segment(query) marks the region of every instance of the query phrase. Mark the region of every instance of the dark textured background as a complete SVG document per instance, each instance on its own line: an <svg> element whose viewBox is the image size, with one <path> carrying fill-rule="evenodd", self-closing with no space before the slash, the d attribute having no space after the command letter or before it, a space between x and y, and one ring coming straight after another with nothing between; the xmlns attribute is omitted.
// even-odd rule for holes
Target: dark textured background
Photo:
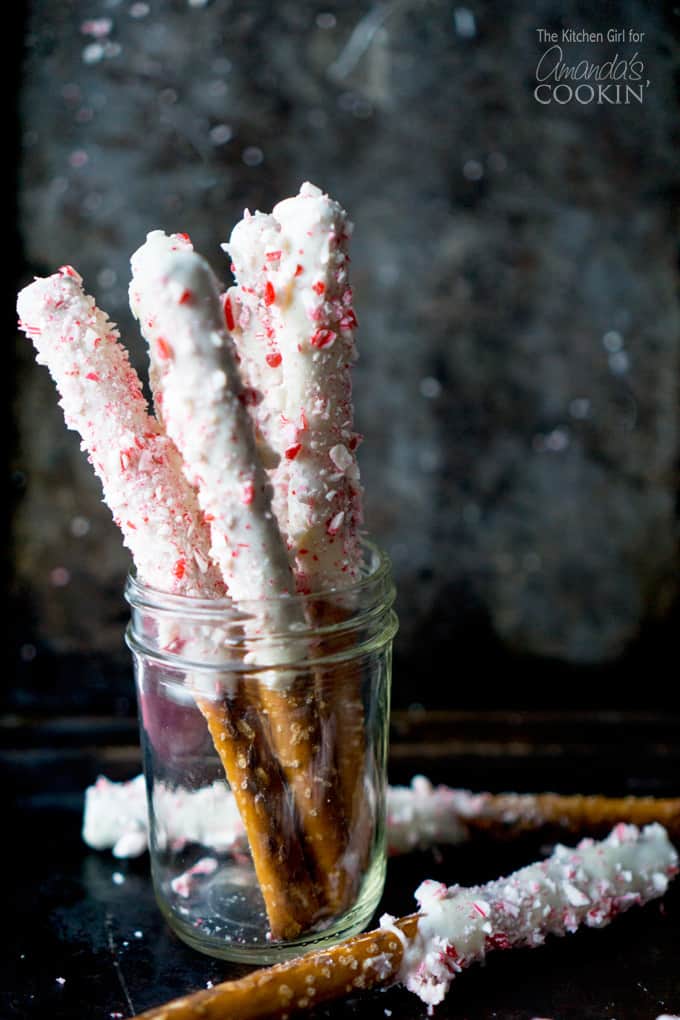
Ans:
<svg viewBox="0 0 680 1020"><path fill-rule="evenodd" d="M361 356L355 375L367 528L394 559L401 623L395 672L395 700L402 705L650 703L670 698L661 682L678 623L677 461L679 352L675 214L677 106L673 90L676 16L642 3L447 3L436 0L340 3L161 0L35 0L27 5L20 99L18 283L70 261L121 328L138 367L144 368L143 347L126 308L127 260L149 229L186 230L225 281L229 270L218 248L245 207L266 209L310 178L341 200L356 222L353 263ZM66 433L48 373L34 365L28 342L17 339L13 479L16 507L10 549L19 681L3 695L8 707L130 712L131 678L121 636L127 612L120 594L128 560L73 433ZM600 61L638 50L649 82L643 105L539 105L532 95L540 45L535 29L631 27L647 34L640 45L565 44L566 59ZM82 31L93 17L111 19L100 39Z"/></svg>

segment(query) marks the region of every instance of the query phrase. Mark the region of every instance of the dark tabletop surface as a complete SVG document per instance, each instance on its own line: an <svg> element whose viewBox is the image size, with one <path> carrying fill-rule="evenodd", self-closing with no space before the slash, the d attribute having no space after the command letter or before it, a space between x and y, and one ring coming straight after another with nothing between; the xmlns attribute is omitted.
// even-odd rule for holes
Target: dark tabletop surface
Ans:
<svg viewBox="0 0 680 1020"><path fill-rule="evenodd" d="M205 958L184 946L165 926L153 900L146 856L129 862L115 860L110 853L89 851L80 838L82 791L100 772L116 779L130 778L140 769L134 720L93 718L39 720L10 718L0 720L1 757L6 789L17 796L4 831L4 894L9 905L2 962L0 1020L125 1017L175 996L246 972L246 968ZM579 792L680 794L679 718L661 713L485 713L400 713L394 716L390 780L403 783L419 771L436 781L479 789L553 790ZM539 949L491 954L484 967L472 968L457 979L436 1016L463 1018L649 1018L680 1011L680 881L663 900L629 912L604 931L585 930ZM380 909L399 915L413 910L412 890L426 877L465 884L484 881L528 863L544 851L542 838L533 837L514 842L429 850L390 860L385 894ZM310 1018L421 1018L427 1010L410 992L394 988L366 993L310 1012Z"/></svg>

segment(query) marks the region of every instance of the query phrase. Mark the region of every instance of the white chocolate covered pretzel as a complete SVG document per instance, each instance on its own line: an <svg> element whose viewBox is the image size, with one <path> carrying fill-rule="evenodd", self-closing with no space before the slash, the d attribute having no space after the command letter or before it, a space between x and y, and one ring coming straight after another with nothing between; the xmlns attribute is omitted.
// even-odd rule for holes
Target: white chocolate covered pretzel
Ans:
<svg viewBox="0 0 680 1020"><path fill-rule="evenodd" d="M347 244L353 228L341 206L310 183L304 183L298 196L279 202L270 217L259 213L246 217L234 228L228 246L238 284L228 294L231 329L255 388L262 387L263 407L256 412L257 423L280 465L274 475L276 489L287 489L284 529L294 560L299 591L316 593L356 580L361 560L358 530L361 522L361 491L355 453L360 437L354 432L350 370L356 355L354 332L356 324L349 284Z"/></svg>
<svg viewBox="0 0 680 1020"><path fill-rule="evenodd" d="M156 230L132 257L131 305L149 345L162 420L180 450L188 476L197 487L200 502L211 524L211 554L219 565L232 597L248 614L243 627L251 643L245 660L258 666L284 666L305 660L307 646L294 640L296 631L304 630L305 618L298 603L286 597L295 589L287 552L271 507L268 480L258 455L230 337L226 329L217 284L211 269L183 236L168 237ZM322 755L321 719L309 694L307 681L295 669L260 669L256 689L275 751L294 797L310 856L318 863L318 877L330 904L343 894L347 874L342 859L347 830L339 805L327 792L334 783L334 762Z"/></svg>
<svg viewBox="0 0 680 1020"><path fill-rule="evenodd" d="M489 950L541 946L547 936L573 933L581 926L602 928L623 911L663 895L678 870L678 857L662 826L653 823L642 830L620 822L604 841L582 840L575 849L558 844L549 859L526 867L506 878L468 889L426 880L415 892L420 914L416 935L405 946L398 979L430 1006L442 1002L454 977L472 963L482 961Z"/></svg>
<svg viewBox="0 0 680 1020"><path fill-rule="evenodd" d="M386 836L389 854L396 855L440 845L458 845L479 831L506 838L522 832L555 828L587 835L607 829L619 821L640 825L661 822L674 837L680 838L680 798L633 797L614 798L597 795L479 793L432 784L420 774L407 786L389 786L387 792ZM110 849L119 857L137 857L147 849L148 818L142 775L128 782L114 783L101 776L86 792L82 839L94 849ZM172 822L167 837L177 845L192 841L217 851L241 847L244 833L232 795L222 783L216 782L210 786L194 791L162 789L163 814Z"/></svg>
<svg viewBox="0 0 680 1020"><path fill-rule="evenodd" d="M22 290L18 299L19 323L36 348L38 362L47 366L58 388L67 426L81 433L82 446L103 486L105 500L133 557L139 575L147 585L177 594L192 596L224 595L224 584L209 555L209 535L192 488L184 477L177 449L148 410L139 379L119 338L118 330L83 290L81 276L67 265L48 278L39 278Z"/></svg>
<svg viewBox="0 0 680 1020"><path fill-rule="evenodd" d="M453 979L467 966L482 961L490 950L540 946L548 935L563 935L576 931L579 926L602 927L624 911L661 896L678 870L678 856L661 825L651 825L642 830L619 824L603 842L584 840L575 849L558 846L551 857L506 877L475 888L448 887L436 882L423 882L416 893L422 911L398 920L385 915L379 929L347 940L330 949L309 953L302 957L184 997L141 1014L138 1020L215 1020L228 1015L241 1019L285 1018L304 1009L364 989L400 980L432 1008L444 998Z"/></svg>
<svg viewBox="0 0 680 1020"><path fill-rule="evenodd" d="M259 453L272 484L272 507L284 537L288 532L288 481L290 461L285 455L286 441L283 430L287 409L281 353L277 339L274 316L269 301L271 293L265 294L266 281L263 276L263 267L275 263L281 254L278 239L280 228L272 216L258 212L251 215L247 209L243 218L235 227L231 236L230 245L239 261L239 277L244 283L230 288L224 296L225 322L235 342L239 360L239 369L248 393L248 409L254 424Z"/></svg>
<svg viewBox="0 0 680 1020"><path fill-rule="evenodd" d="M199 501L210 526L212 554L235 601L259 600L292 593L293 581L285 547L271 509L267 479L257 454L230 338L226 331L217 283L209 266L184 236L152 232L131 259L133 277L130 287L131 307L149 344L155 397L161 419L182 455L186 474L198 490ZM276 614L275 627L288 627L295 619L293 608L284 598L273 603L270 613Z"/></svg>
<svg viewBox="0 0 680 1020"><path fill-rule="evenodd" d="M117 331L82 288L82 280L73 268L66 267L47 279L39 279L20 292L18 304L21 325L37 349L39 362L46 363L59 389L67 425L79 431L94 468L102 482L105 498L132 552L140 579L163 592L204 598L225 593L224 582L209 556L209 535L193 489L184 476L178 450L153 417L148 414L139 379L129 364L127 352L118 342ZM202 696L201 678L191 678L196 702L205 717L243 817L272 930L277 937L294 935L308 925L310 913L317 909L313 895L305 898L301 880L304 865L301 848L297 856L292 826L286 824L286 798L270 796L271 805L281 809L276 821L266 815L258 767L252 767L253 755L246 736L237 727L242 698L228 706ZM191 638L205 656L219 655L220 629ZM257 765L267 763L267 746L260 740ZM175 637L172 619L162 639L170 647ZM132 836L132 844L139 843L139 833Z"/></svg>

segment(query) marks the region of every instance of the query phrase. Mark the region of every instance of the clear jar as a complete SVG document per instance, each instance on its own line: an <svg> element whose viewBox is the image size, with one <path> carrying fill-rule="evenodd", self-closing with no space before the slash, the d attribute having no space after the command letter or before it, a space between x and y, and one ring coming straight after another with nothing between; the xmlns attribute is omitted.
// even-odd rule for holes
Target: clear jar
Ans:
<svg viewBox="0 0 680 1020"><path fill-rule="evenodd" d="M211 956L257 964L275 962L336 941L363 930L379 902L384 881L386 765L392 640L398 625L392 608L395 594L387 558L369 545L361 580L344 589L310 596L286 596L286 613L272 612L276 599L235 606L227 600L183 598L151 589L130 576L125 592L132 611L126 637L134 659L149 810L152 878L158 903L172 929L188 944ZM267 620L294 620L277 632Z"/></svg>

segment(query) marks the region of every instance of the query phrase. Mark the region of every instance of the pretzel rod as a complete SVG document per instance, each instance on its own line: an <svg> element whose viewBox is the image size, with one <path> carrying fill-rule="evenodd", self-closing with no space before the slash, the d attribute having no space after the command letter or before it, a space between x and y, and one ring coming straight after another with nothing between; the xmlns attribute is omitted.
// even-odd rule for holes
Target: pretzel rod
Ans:
<svg viewBox="0 0 680 1020"><path fill-rule="evenodd" d="M598 833L623 820L639 826L655 821L659 822L675 836L680 838L680 799L626 796L621 798L582 795L562 796L550 793L523 796L510 793L497 795L494 799L493 811L486 809L466 821L473 831L498 830L499 826L511 829L513 833L534 830L545 826L554 825L564 830Z"/></svg>
<svg viewBox="0 0 680 1020"><path fill-rule="evenodd" d="M594 835L621 821L642 826L655 822L662 823L674 839L680 841L680 798L577 796L550 794L502 794L478 793L442 786L435 787L423 776L415 776L410 786L390 786L387 791L387 839L389 852L396 855L441 844L461 844L477 832L489 838L509 838L520 833L541 830L548 826L583 835ZM126 783L114 783L101 776L86 792L82 839L94 849L113 848L114 857L139 856L147 847L147 807L142 775ZM230 793L220 782L190 793L161 789L157 794L169 802L164 814L173 820L169 838L177 844L195 842L216 850L239 849L246 834Z"/></svg>
<svg viewBox="0 0 680 1020"><path fill-rule="evenodd" d="M584 839L575 850L559 845L548 859L481 886L465 888L426 881L416 890L420 913L397 920L385 915L380 929L345 941L329 950L309 953L305 956L190 995L142 1013L137 1020L210 1020L237 1017L242 1020L270 1017L286 1020L291 1014L359 990L399 980L431 1007L443 1000L453 979L466 967L483 960L490 950L540 946L547 936L574 933L580 926L603 927L618 914L663 895L671 878L678 872L678 857L661 825L650 825L641 831L634 826L618 825L602 843Z"/></svg>
<svg viewBox="0 0 680 1020"><path fill-rule="evenodd" d="M318 913L319 905L313 888L310 884L302 847L295 835L295 821L281 775L272 762L267 760L267 744L262 733L257 713L241 688L229 706L196 699L206 719L215 746L218 750L229 784L237 803L241 821L248 835L251 854L274 938L291 939L303 932Z"/></svg>
<svg viewBox="0 0 680 1020"><path fill-rule="evenodd" d="M288 491L286 520L282 524L295 564L298 591L323 592L358 578L362 558L358 533L361 517L361 492L355 452L361 437L353 429L350 368L356 357L354 330L356 323L348 280L347 242L353 228L341 206L314 186L305 182L298 196L276 204L272 214L247 215L236 226L227 245L238 284L228 292L230 328L244 365L255 387L261 386L254 415L279 463L286 466Z"/></svg>
<svg viewBox="0 0 680 1020"><path fill-rule="evenodd" d="M81 434L82 447L101 482L107 503L130 551L140 576L151 586L180 595L224 595L224 584L209 555L209 534L202 520L194 492L182 475L179 452L148 411L139 378L129 362L128 352L118 341L119 331L96 306L93 298L83 293L82 278L68 265L49 278L38 278L18 294L19 324L36 348L38 363L46 365L59 390L66 425Z"/></svg>
<svg viewBox="0 0 680 1020"><path fill-rule="evenodd" d="M353 431L350 367L356 356L353 331L356 324L348 281L347 242L352 228L342 207L307 182L296 197L280 202L271 214L247 214L234 229L227 246L238 283L226 295L225 310L247 380L258 394L251 412L276 466L271 473L277 498L275 508L294 560L297 589L308 594L342 586L360 576L361 552L357 531L361 518L361 492L355 452L360 437ZM328 732L334 734L334 754L338 764L339 797L354 845L350 853L358 862L355 881L345 888L349 898L368 852L372 826L363 789L364 755L364 726L360 668L349 662L317 676L317 702ZM308 607L316 627L343 622L347 615L329 601L318 600Z"/></svg>
<svg viewBox="0 0 680 1020"><path fill-rule="evenodd" d="M269 597L265 610L258 605L244 627L257 646L247 657L257 666L303 657L293 643L280 643L305 621L295 602L284 597L295 587L286 550L272 511L267 477L259 459L230 340L225 328L217 283L209 267L185 239L155 231L132 258L131 304L150 347L163 421L182 454L186 471L197 486L200 503L211 523L211 553L221 569L231 596L246 608ZM268 720L273 746L294 795L308 849L320 863L320 877L332 906L344 879L340 863L345 827L331 795L335 775L325 767L319 721L303 681L291 670L268 670L258 684L258 697Z"/></svg>
<svg viewBox="0 0 680 1020"><path fill-rule="evenodd" d="M283 461L299 446L299 452L288 461L287 538L295 559L297 589L313 593L341 587L359 578L362 555L358 531L362 516L361 491L356 453L361 437L354 431L351 368L357 357L354 332L357 325L349 282L348 243L354 228L343 208L313 184L304 183L298 195L278 203L270 216L277 226L278 261L265 251L264 265L265 291L269 283L271 320L282 357L286 410L279 451ZM340 794L359 861L359 873L368 854L372 824L363 786L364 764L364 716L361 692L362 667L350 661L318 675L319 696L335 726ZM331 596L312 604L316 624L322 626L343 623L349 614ZM230 248L234 256L234 236L249 223L236 226ZM355 637L348 635L344 645L350 645Z"/></svg>
<svg viewBox="0 0 680 1020"><path fill-rule="evenodd" d="M320 907L315 889L310 882L303 850L297 834L297 826L276 761L268 752L268 746L257 720L252 714L252 700L241 681L229 694L221 690L219 699L202 697L194 690L194 699L205 720L214 746L237 805L242 825L245 831L255 873L264 902L272 939L291 939L305 931L319 914Z"/></svg>
<svg viewBox="0 0 680 1020"><path fill-rule="evenodd" d="M211 552L233 597L237 602L260 600L292 593L293 580L284 544L272 515L267 479L258 458L230 339L225 329L216 281L207 263L194 250L185 235L167 236L155 230L131 258L133 275L130 290L130 304L149 347L155 402L163 424L181 453L186 474L197 489L199 502L210 525ZM271 621L262 619L262 627L270 623L284 632L300 620L291 600L273 600Z"/></svg>
<svg viewBox="0 0 680 1020"><path fill-rule="evenodd" d="M310 692L308 678L304 677L291 685L286 692L261 686L259 693L260 703L268 723L275 750L295 797L306 846L329 914L337 914L348 905L349 890L354 888L355 876L348 872L344 855L347 842L347 828L341 805L335 794L337 770L335 759L328 752L329 738L324 723Z"/></svg>
<svg viewBox="0 0 680 1020"><path fill-rule="evenodd" d="M345 900L350 900L358 887L370 854L375 828L373 806L365 788L365 717L362 693L362 664L349 658L333 665L319 667L316 676L317 699L326 731L333 735L332 748L337 764L338 786L336 794L342 806L343 815L347 820L348 841L345 859L354 862L345 887ZM315 600L309 609L318 627L344 623L348 614L330 600ZM328 646L336 653L350 647L356 636L349 633L328 638Z"/></svg>
<svg viewBox="0 0 680 1020"><path fill-rule="evenodd" d="M174 445L149 413L139 380L113 326L83 290L81 278L71 267L65 267L48 279L37 279L19 294L18 305L21 326L36 346L38 362L46 364L60 392L66 424L80 433L89 458L103 486L104 495L144 581L163 591L192 596L224 595L224 584L209 555L209 536L193 490L182 474L180 457ZM253 834L253 862L265 895L272 931L289 931L298 927L299 906L295 901L296 893L282 870L280 848ZM228 776L238 781L240 803L248 820L259 820L258 788L248 772L238 768L235 748L221 739L215 744ZM203 697L196 702L211 725L212 703Z"/></svg>
<svg viewBox="0 0 680 1020"><path fill-rule="evenodd" d="M523 833L546 830L594 836L602 835L620 822L642 826L655 822L662 824L673 837L680 840L680 798L634 797L608 797L601 795L564 795L553 793L524 794L512 793L479 793L442 786L434 787L424 776L416 776L409 787L394 786L389 788L387 825L389 851L395 854L440 843L457 844L477 835L498 839L517 837Z"/></svg>

